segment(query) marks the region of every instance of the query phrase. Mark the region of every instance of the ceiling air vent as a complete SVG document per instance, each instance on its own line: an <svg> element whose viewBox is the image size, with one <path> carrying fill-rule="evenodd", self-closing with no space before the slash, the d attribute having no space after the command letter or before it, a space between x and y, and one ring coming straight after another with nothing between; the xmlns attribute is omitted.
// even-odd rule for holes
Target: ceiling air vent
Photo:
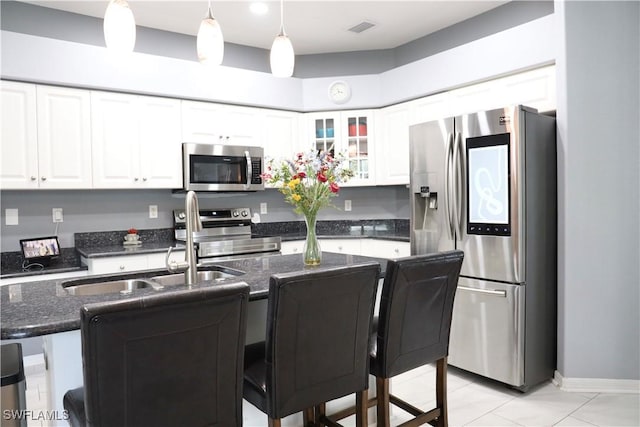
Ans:
<svg viewBox="0 0 640 427"><path fill-rule="evenodd" d="M370 22L364 21L348 29L348 31L356 33L361 33L375 26L376 25Z"/></svg>

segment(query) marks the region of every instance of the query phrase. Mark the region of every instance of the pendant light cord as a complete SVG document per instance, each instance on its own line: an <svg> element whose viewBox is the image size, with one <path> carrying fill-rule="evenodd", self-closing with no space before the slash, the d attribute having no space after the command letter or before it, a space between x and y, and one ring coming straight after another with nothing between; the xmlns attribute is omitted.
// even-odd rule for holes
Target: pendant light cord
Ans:
<svg viewBox="0 0 640 427"><path fill-rule="evenodd" d="M207 19L213 19L212 11L211 6L211 0L208 0L208 14Z"/></svg>
<svg viewBox="0 0 640 427"><path fill-rule="evenodd" d="M283 6L284 0L281 0L281 11L280 9L281 20L280 35L285 36L286 36L286 34L284 28L284 19Z"/></svg>

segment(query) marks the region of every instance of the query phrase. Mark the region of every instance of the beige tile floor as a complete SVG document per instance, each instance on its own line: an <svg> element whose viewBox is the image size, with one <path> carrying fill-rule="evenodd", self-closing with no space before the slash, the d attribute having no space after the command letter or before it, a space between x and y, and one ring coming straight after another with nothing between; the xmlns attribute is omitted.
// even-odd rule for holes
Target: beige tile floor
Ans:
<svg viewBox="0 0 640 427"><path fill-rule="evenodd" d="M524 394L496 383L450 367L448 374L449 422L450 426L553 426L566 427L619 426L640 427L640 394L582 393L563 392L549 381L536 387ZM435 400L435 367L426 366L396 377L392 382L392 392L418 406L428 410ZM43 363L26 367L27 381L27 409L33 411L46 410L47 392ZM245 427L262 427L267 425L266 416L245 400L243 410ZM396 408L392 413L392 426L404 421L410 416ZM295 414L282 421L284 426L298 426L302 416ZM39 420L29 420L28 427L46 427L47 422ZM369 426L376 426L375 416L370 409ZM342 421L347 426L354 426L356 421L352 417Z"/></svg>

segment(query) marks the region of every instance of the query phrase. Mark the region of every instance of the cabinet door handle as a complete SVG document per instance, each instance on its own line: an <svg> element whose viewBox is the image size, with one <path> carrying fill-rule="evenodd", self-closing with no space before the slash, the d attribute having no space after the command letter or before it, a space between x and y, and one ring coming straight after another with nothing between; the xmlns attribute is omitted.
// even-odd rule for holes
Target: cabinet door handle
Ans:
<svg viewBox="0 0 640 427"><path fill-rule="evenodd" d="M34 176L31 176L31 181L35 181L38 179Z"/></svg>
<svg viewBox="0 0 640 427"><path fill-rule="evenodd" d="M47 178L44 176L42 176L41 179L42 181L46 181Z"/></svg>
<svg viewBox="0 0 640 427"><path fill-rule="evenodd" d="M147 179L146 177L145 177L143 177L143 181L145 181L146 183Z"/></svg>
<svg viewBox="0 0 640 427"><path fill-rule="evenodd" d="M122 272L125 268L125 266L124 265L120 265L119 268Z"/></svg>
<svg viewBox="0 0 640 427"><path fill-rule="evenodd" d="M138 182L139 180L138 176L137 178L136 176L134 179L135 182Z"/></svg>

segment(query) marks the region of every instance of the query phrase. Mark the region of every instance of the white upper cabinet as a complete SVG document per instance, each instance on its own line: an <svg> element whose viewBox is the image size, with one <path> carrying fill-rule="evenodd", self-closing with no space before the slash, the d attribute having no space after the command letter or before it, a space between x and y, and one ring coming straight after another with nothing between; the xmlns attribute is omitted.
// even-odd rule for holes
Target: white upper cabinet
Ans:
<svg viewBox="0 0 640 427"><path fill-rule="evenodd" d="M71 189L84 189L92 187L91 152L91 120L90 95L88 91L55 87L37 86L38 152L40 180L40 188Z"/></svg>
<svg viewBox="0 0 640 427"><path fill-rule="evenodd" d="M88 92L81 90L2 81L2 165L1 180L3 189L54 189L91 188L90 104Z"/></svg>
<svg viewBox="0 0 640 427"><path fill-rule="evenodd" d="M1 150L1 168L0 173L2 189L16 189L39 188L36 109L36 85L17 83L3 81L1 96L1 117L2 121L0 146Z"/></svg>
<svg viewBox="0 0 640 427"><path fill-rule="evenodd" d="M264 110L263 145L265 159L282 159L286 158L290 159L294 154L303 148L299 142L300 141L299 122L301 114L297 113L275 110Z"/></svg>
<svg viewBox="0 0 640 427"><path fill-rule="evenodd" d="M373 125L374 110L353 110L355 111L312 113L305 114L307 133L305 137L306 149L329 151L333 150L336 155L340 153L344 155L354 175L345 186L358 186L375 185L375 160L374 151L375 133Z"/></svg>
<svg viewBox="0 0 640 427"><path fill-rule="evenodd" d="M376 185L400 185L409 183L409 106L402 104L382 109L376 112L376 123L377 127L376 150L377 155L376 168Z"/></svg>
<svg viewBox="0 0 640 427"><path fill-rule="evenodd" d="M450 99L450 94L446 92L414 100L406 103L409 109L409 125L417 124L448 117L454 114Z"/></svg>
<svg viewBox="0 0 640 427"><path fill-rule="evenodd" d="M449 101L452 111L452 115L457 115L505 107L510 105L519 104L534 108L541 112L552 111L556 109L555 66L545 67L461 88L449 92Z"/></svg>
<svg viewBox="0 0 640 427"><path fill-rule="evenodd" d="M180 106L178 100L102 92L91 92L92 103L93 183L95 188L178 188L182 186L181 171Z"/></svg>
<svg viewBox="0 0 640 427"><path fill-rule="evenodd" d="M249 146L262 146L261 133L263 116L258 108L232 106L213 103L193 101L182 101L182 136L183 142L205 143L212 144L216 143Z"/></svg>
<svg viewBox="0 0 640 427"><path fill-rule="evenodd" d="M182 188L182 155L181 124L180 120L181 110L180 100L154 97L139 97L139 105L140 119L139 123L140 163L140 172L144 185L148 188Z"/></svg>

